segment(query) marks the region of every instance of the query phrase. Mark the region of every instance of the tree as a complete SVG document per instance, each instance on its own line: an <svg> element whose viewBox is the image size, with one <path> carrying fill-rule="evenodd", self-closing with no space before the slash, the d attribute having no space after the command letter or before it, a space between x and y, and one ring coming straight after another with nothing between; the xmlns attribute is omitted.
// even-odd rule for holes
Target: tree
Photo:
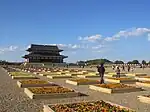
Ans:
<svg viewBox="0 0 150 112"><path fill-rule="evenodd" d="M138 60L134 60L133 59L132 64L140 64Z"/></svg>
<svg viewBox="0 0 150 112"><path fill-rule="evenodd" d="M124 64L124 62L123 61L119 61L117 60L113 63L116 64Z"/></svg>
<svg viewBox="0 0 150 112"><path fill-rule="evenodd" d="M146 63L145 59L144 61L143 59L142 64L145 65Z"/></svg>
<svg viewBox="0 0 150 112"><path fill-rule="evenodd" d="M104 64L105 62L105 60L104 59L100 59L100 64Z"/></svg>
<svg viewBox="0 0 150 112"><path fill-rule="evenodd" d="M95 59L93 60L88 60L85 62L89 64L90 65L105 64L104 63L108 64L109 63L114 63L106 59Z"/></svg>
<svg viewBox="0 0 150 112"><path fill-rule="evenodd" d="M126 64L140 64L138 60L132 60L134 61L130 61Z"/></svg>
<svg viewBox="0 0 150 112"><path fill-rule="evenodd" d="M4 64L8 64L8 62L4 60L0 60L0 64L3 65Z"/></svg>
<svg viewBox="0 0 150 112"><path fill-rule="evenodd" d="M132 62L130 61L128 62L126 63L128 64L132 64Z"/></svg>

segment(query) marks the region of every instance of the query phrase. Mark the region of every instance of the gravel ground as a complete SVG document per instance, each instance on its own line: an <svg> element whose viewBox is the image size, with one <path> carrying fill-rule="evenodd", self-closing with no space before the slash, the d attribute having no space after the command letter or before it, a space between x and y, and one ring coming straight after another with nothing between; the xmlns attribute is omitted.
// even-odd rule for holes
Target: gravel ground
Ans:
<svg viewBox="0 0 150 112"><path fill-rule="evenodd" d="M109 101L124 106L134 109L138 112L150 112L150 105L142 103L139 102L136 97L139 95L148 94L150 94L150 89L146 88L144 89L147 91L135 92L129 93L111 94L107 94L90 90L89 88L88 90L88 86L75 86L68 84L65 83L65 79L47 79L46 77L38 76L42 79L49 80L56 83L73 89L79 91L88 95L88 96L81 97L67 98L56 99L38 100L32 100L27 97L25 93L24 95L23 89L21 89L17 86L16 81L17 80L12 80L5 71L1 68L0 69L0 112L39 112L43 109L43 105L46 104L64 103L73 102L84 101L103 100ZM150 73L150 69L145 69L144 71L140 69L135 70L138 72Z"/></svg>

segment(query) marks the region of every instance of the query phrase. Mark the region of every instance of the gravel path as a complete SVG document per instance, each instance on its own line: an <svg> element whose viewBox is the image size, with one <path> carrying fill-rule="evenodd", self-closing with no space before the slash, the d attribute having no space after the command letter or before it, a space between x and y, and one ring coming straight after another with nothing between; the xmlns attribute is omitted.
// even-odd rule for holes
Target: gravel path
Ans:
<svg viewBox="0 0 150 112"><path fill-rule="evenodd" d="M134 109L138 112L150 112L150 105L142 103L139 102L136 97L139 95L146 94L150 93L150 89L145 88L146 90L147 91L137 92L128 93L118 94L112 94L112 95L94 91L88 89L88 86L75 86L67 84L66 84L64 79L54 79L52 80L45 77L39 76L42 79L49 80L58 84L71 88L86 94L90 96L83 97L65 98L58 99L36 100L32 100L27 97L25 93L24 95L23 89L21 89L17 86L16 81L17 80L12 80L5 71L1 68L0 69L0 112L39 112L43 109L43 105L45 104L64 103L82 101L101 100L105 100L128 107ZM148 73L149 70L145 71Z"/></svg>

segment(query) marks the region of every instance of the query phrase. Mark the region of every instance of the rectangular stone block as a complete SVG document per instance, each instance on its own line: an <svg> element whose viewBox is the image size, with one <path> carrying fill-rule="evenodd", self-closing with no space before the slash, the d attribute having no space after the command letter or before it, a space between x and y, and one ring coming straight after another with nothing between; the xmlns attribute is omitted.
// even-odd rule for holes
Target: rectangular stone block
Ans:
<svg viewBox="0 0 150 112"><path fill-rule="evenodd" d="M12 79L39 79L39 78L32 76L12 76Z"/></svg>
<svg viewBox="0 0 150 112"><path fill-rule="evenodd" d="M23 84L19 81L17 81L17 85L21 88L25 88L34 87L40 87L53 86L55 84L53 83L41 84ZM55 85L56 87L56 84Z"/></svg>
<svg viewBox="0 0 150 112"><path fill-rule="evenodd" d="M72 78L72 76L66 76L68 75L60 76L62 75L57 76L53 75L54 76L48 76L46 77L51 79L55 79L68 78Z"/></svg>
<svg viewBox="0 0 150 112"><path fill-rule="evenodd" d="M127 78L123 80L113 79L109 78L105 78L105 81L115 83L134 83L138 80L134 79L129 79Z"/></svg>
<svg viewBox="0 0 150 112"><path fill-rule="evenodd" d="M141 91L142 89L137 87L127 88L115 88L113 89L105 88L93 85L90 85L89 87L90 89L102 92L110 94L115 93L125 93L132 92Z"/></svg>
<svg viewBox="0 0 150 112"><path fill-rule="evenodd" d="M150 81L150 76L149 78L143 77L135 77L136 80L143 81Z"/></svg>
<svg viewBox="0 0 150 112"><path fill-rule="evenodd" d="M84 82L78 82L70 80L66 80L66 83L74 85L87 85L94 84L98 84L99 82L95 80L95 82L91 81L90 83L90 81Z"/></svg>
<svg viewBox="0 0 150 112"><path fill-rule="evenodd" d="M148 74L142 73L134 73L132 74L131 72L130 74L126 74L126 75L131 77L142 76L146 76Z"/></svg>
<svg viewBox="0 0 150 112"><path fill-rule="evenodd" d="M57 93L43 94L35 94L31 92L28 88L25 88L24 91L30 99L42 99L53 98L51 99L55 98L53 99L58 98L64 98L71 97L75 97L79 96L79 93L75 92L61 93Z"/></svg>
<svg viewBox="0 0 150 112"><path fill-rule="evenodd" d="M111 105L117 107L121 107L119 108L129 110L129 112L135 112L135 111L127 107L122 106L111 102L105 101L103 102L108 103ZM48 105L44 105L43 111L46 112L56 112L50 107L55 105L57 104L46 104ZM68 106L70 104L71 105L73 103L67 103ZM80 103L82 102L77 102ZM58 103L57 105L59 105ZM70 106L70 107L71 107L72 106ZM73 112L74 112L74 111L73 110Z"/></svg>
<svg viewBox="0 0 150 112"><path fill-rule="evenodd" d="M139 86L150 87L150 83L138 82L136 82L136 86L137 85Z"/></svg>
<svg viewBox="0 0 150 112"><path fill-rule="evenodd" d="M100 76L96 75L77 75L77 77L82 78L100 78Z"/></svg>
<svg viewBox="0 0 150 112"><path fill-rule="evenodd" d="M140 102L150 104L150 97L149 97L142 95L137 97Z"/></svg>

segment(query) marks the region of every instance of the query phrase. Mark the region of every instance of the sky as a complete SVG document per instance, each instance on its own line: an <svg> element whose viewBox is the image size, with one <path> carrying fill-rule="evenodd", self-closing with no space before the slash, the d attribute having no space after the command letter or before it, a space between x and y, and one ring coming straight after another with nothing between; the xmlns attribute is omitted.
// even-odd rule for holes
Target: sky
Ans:
<svg viewBox="0 0 150 112"><path fill-rule="evenodd" d="M75 62L79 60L86 60L98 58L106 58L110 60L119 60L128 61L136 59L150 61L150 53L148 49L150 48L150 26L149 22L150 18L150 6L149 8L150 0L0 0L0 60L17 61L23 61L22 56L28 53L25 51L30 44L49 44L47 45L55 44L59 46L59 48L64 50L64 52L60 53L69 57L64 61L71 62Z"/></svg>

